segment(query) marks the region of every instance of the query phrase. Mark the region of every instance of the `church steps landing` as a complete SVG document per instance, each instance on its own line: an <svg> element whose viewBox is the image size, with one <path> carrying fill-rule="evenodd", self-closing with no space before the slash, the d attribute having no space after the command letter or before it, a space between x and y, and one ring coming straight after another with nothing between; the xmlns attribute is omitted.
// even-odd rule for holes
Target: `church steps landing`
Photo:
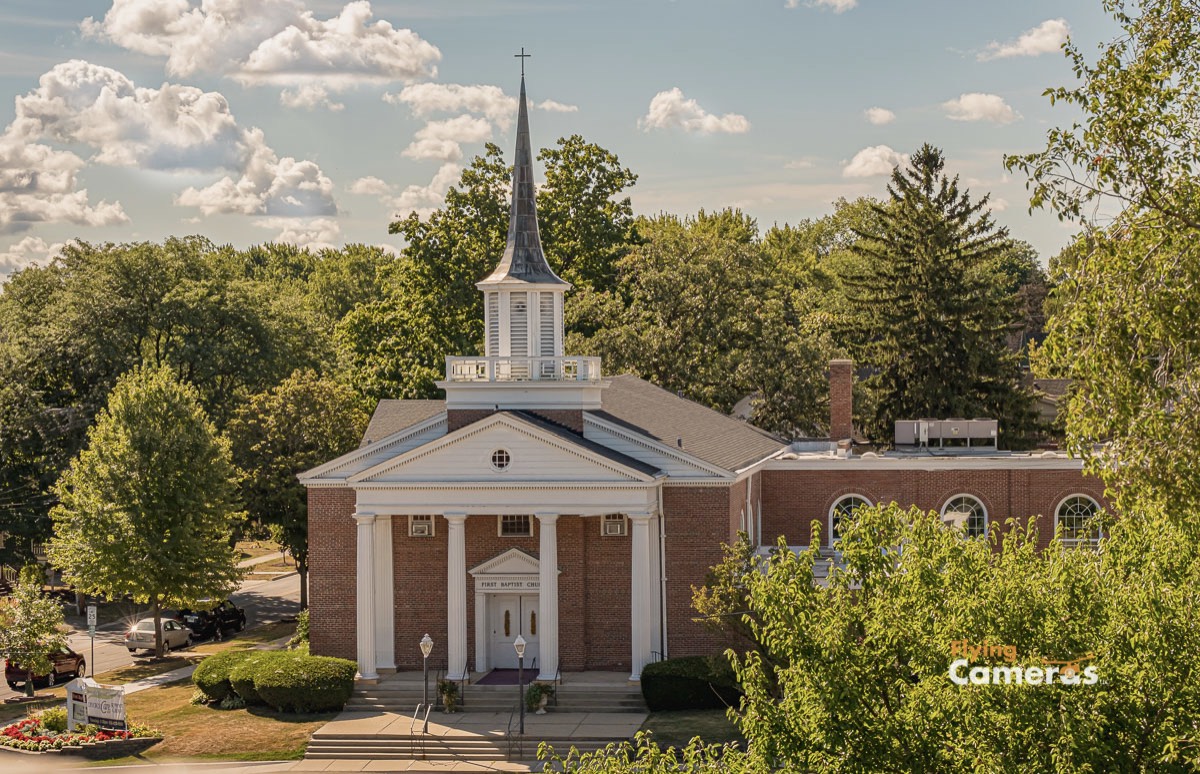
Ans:
<svg viewBox="0 0 1200 774"><path fill-rule="evenodd" d="M596 685L564 685L559 688L557 705L553 701L547 708L548 712L607 712L626 713L647 712L646 707L639 687L627 684L613 683ZM386 680L374 685L359 685L344 709L353 712L389 711L410 716L423 699L423 691L420 683L406 680ZM516 685L468 685L461 710L465 712L508 712L516 705ZM431 681L429 699L436 701L434 686Z"/></svg>

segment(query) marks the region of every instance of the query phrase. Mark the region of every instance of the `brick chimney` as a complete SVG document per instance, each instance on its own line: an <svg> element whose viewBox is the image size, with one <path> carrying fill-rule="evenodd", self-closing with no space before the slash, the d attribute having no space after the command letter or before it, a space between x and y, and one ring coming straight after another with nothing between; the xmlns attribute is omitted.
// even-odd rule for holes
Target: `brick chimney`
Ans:
<svg viewBox="0 0 1200 774"><path fill-rule="evenodd" d="M853 411L852 392L854 376L852 360L847 359L836 359L829 362L830 413L830 438L834 440L847 439L853 437Z"/></svg>

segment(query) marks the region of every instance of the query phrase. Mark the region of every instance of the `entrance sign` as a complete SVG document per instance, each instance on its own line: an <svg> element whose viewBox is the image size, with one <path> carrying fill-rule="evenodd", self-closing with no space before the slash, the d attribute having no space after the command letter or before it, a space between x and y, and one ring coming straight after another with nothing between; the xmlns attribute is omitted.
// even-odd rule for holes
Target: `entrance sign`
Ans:
<svg viewBox="0 0 1200 774"><path fill-rule="evenodd" d="M475 578L476 587L477 591L500 591L507 592L538 591L540 587L540 579L538 575L480 575Z"/></svg>
<svg viewBox="0 0 1200 774"><path fill-rule="evenodd" d="M106 730L128 730L125 708L125 695L122 687L101 685L91 678L77 678L66 685L67 702L68 730L75 731L84 725L90 724Z"/></svg>

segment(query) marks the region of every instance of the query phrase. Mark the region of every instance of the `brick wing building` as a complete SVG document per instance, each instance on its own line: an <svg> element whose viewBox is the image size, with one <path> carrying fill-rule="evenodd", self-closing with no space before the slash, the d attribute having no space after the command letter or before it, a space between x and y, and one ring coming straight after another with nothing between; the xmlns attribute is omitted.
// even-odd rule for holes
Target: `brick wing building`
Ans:
<svg viewBox="0 0 1200 774"><path fill-rule="evenodd" d="M485 299L485 357L448 357L443 400L381 400L359 449L301 475L309 491L311 652L355 659L367 681L387 671L421 668L420 639L427 632L444 645L449 679L516 665L513 642L519 635L527 641L526 660L547 680L560 671L620 670L637 680L644 665L658 657L710 653L723 645L692 618L691 594L739 530L764 547L784 536L796 547L808 546L818 524L822 551L830 551L840 517L862 503L895 502L938 510L976 535L993 520L1039 514L1047 538L1058 520L1079 532L1101 501L1100 483L1083 477L1079 463L1060 454L1019 455L978 448L938 449L944 437L956 438L958 423L928 423L911 429L922 437L908 453L855 455L838 442L792 444L628 375L604 377L599 358L563 355L563 298L569 287L545 261L538 233L525 88L522 77L510 222L506 248L494 273L477 284ZM831 363L831 426L834 439L851 436L850 363ZM961 422L963 438L972 435L975 423Z"/></svg>

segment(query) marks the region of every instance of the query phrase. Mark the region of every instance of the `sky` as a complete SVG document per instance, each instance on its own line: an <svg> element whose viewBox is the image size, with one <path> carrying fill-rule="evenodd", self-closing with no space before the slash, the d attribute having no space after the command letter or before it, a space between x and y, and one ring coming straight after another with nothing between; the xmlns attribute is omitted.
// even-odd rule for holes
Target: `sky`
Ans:
<svg viewBox="0 0 1200 774"><path fill-rule="evenodd" d="M614 152L640 179L629 192L637 214L687 214L735 205L757 220L761 229L827 215L839 197L884 196L890 170L926 141L945 150L948 167L976 197L990 192L995 219L1038 250L1045 263L1074 233L1048 212L1028 213L1025 180L1004 171L1002 156L1044 148L1047 130L1077 120L1067 107L1050 105L1043 90L1075 82L1060 45L1068 37L1090 55L1118 31L1096 0L614 0L599 2L531 0L4 0L0 22L0 277L52 256L66 240L129 242L195 233L239 247L275 240L318 248L357 242L399 249L404 245L386 229L398 215L432 210L487 140L497 142L511 161L522 48L533 56L525 61L535 148L575 133Z"/></svg>

